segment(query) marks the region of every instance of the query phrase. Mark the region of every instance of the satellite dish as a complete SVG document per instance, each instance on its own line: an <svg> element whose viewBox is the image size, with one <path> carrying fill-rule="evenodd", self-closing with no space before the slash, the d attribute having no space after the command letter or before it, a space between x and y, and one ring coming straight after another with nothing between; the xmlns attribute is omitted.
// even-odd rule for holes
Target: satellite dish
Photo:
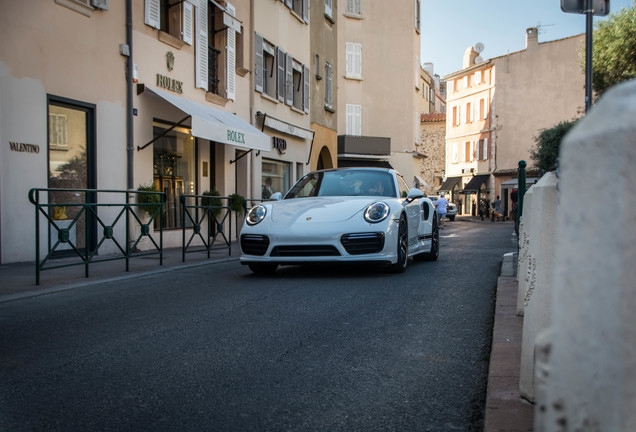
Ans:
<svg viewBox="0 0 636 432"><path fill-rule="evenodd" d="M479 42L475 44L474 49L477 53L481 53L484 49L485 47L483 43Z"/></svg>
<svg viewBox="0 0 636 432"><path fill-rule="evenodd" d="M474 60L474 63L477 64L483 62L483 58L481 56L477 56Z"/></svg>

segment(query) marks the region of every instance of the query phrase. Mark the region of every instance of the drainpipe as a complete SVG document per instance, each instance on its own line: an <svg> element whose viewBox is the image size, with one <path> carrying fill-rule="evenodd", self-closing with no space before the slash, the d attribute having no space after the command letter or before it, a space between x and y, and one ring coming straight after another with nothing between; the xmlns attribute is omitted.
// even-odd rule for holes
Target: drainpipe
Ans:
<svg viewBox="0 0 636 432"><path fill-rule="evenodd" d="M127 123L126 127L127 131L127 188L129 191L134 189L134 174L133 170L134 156L133 133L133 61L132 28L132 0L126 0L126 42L129 48L129 55L127 59L126 70L126 81L127 103L126 111Z"/></svg>

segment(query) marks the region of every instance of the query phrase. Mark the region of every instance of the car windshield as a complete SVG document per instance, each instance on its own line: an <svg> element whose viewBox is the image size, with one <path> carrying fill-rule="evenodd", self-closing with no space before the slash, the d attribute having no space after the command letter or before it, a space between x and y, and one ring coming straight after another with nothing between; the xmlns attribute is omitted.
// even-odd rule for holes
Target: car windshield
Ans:
<svg viewBox="0 0 636 432"><path fill-rule="evenodd" d="M332 196L374 196L397 197L393 177L389 172L372 170L335 170L333 171L325 171L315 172L308 174L299 180L288 193L284 199L298 198Z"/></svg>

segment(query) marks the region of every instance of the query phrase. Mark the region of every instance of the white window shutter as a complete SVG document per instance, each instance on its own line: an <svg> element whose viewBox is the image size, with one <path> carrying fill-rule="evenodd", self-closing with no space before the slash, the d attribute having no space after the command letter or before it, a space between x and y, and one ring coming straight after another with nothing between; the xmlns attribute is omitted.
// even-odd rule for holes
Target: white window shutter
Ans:
<svg viewBox="0 0 636 432"><path fill-rule="evenodd" d="M354 52L353 54L354 49L353 44L347 41L346 46L346 74L348 75L352 75L353 73L353 68L354 60L353 61Z"/></svg>
<svg viewBox="0 0 636 432"><path fill-rule="evenodd" d="M355 64L354 62L355 72L356 76L361 77L362 75L362 54L361 49L362 51L362 45L360 44L355 44Z"/></svg>
<svg viewBox="0 0 636 432"><path fill-rule="evenodd" d="M483 150L483 160L487 160L488 158L488 138L486 138L484 139Z"/></svg>
<svg viewBox="0 0 636 432"><path fill-rule="evenodd" d="M353 135L353 105L347 104L346 107L346 135Z"/></svg>
<svg viewBox="0 0 636 432"><path fill-rule="evenodd" d="M286 59L286 54L280 47L276 47L276 54L277 58L276 60L277 68L276 83L277 98L280 102L284 102L285 100L286 75L285 71Z"/></svg>
<svg viewBox="0 0 636 432"><path fill-rule="evenodd" d="M360 105L355 105L355 127L354 134L358 136L361 136L361 110L362 106Z"/></svg>
<svg viewBox="0 0 636 432"><path fill-rule="evenodd" d="M304 22L307 23L309 22L309 0L303 0L302 10L302 14Z"/></svg>
<svg viewBox="0 0 636 432"><path fill-rule="evenodd" d="M309 67L303 66L303 108L305 113L309 113L310 87L310 72Z"/></svg>
<svg viewBox="0 0 636 432"><path fill-rule="evenodd" d="M488 117L488 105L487 98L484 98L484 119L487 119Z"/></svg>
<svg viewBox="0 0 636 432"><path fill-rule="evenodd" d="M160 0L145 0L145 24L160 30Z"/></svg>
<svg viewBox="0 0 636 432"><path fill-rule="evenodd" d="M332 88L333 84L332 79L332 67L329 63L325 63L325 73L326 77L325 82L325 105L331 108L333 107L333 101Z"/></svg>
<svg viewBox="0 0 636 432"><path fill-rule="evenodd" d="M195 61L196 87L208 91L208 50L207 7L208 3L207 0L200 0L199 5L196 9L197 33L195 44L196 54Z"/></svg>
<svg viewBox="0 0 636 432"><path fill-rule="evenodd" d="M228 26L227 31L226 60L226 99L232 100L236 100L236 31ZM231 4L226 2L226 10L231 16L235 17L235 7Z"/></svg>
<svg viewBox="0 0 636 432"><path fill-rule="evenodd" d="M471 141L470 152L470 160L471 162L475 160L475 141Z"/></svg>
<svg viewBox="0 0 636 432"><path fill-rule="evenodd" d="M191 46L193 42L194 20L194 8L192 4L188 2L183 2L183 28L182 41Z"/></svg>
<svg viewBox="0 0 636 432"><path fill-rule="evenodd" d="M294 85L293 80L293 58L290 54L286 54L285 93L285 103L288 105L293 106Z"/></svg>
<svg viewBox="0 0 636 432"><path fill-rule="evenodd" d="M332 16L332 0L325 0L324 5L325 3L325 8L324 13L325 15L331 18Z"/></svg>
<svg viewBox="0 0 636 432"><path fill-rule="evenodd" d="M453 142L452 145L452 162L457 163L458 161L458 144L457 142Z"/></svg>
<svg viewBox="0 0 636 432"><path fill-rule="evenodd" d="M227 76L226 91L226 98L230 100L235 100L236 96L236 31L228 27L227 32L226 61L226 72Z"/></svg>
<svg viewBox="0 0 636 432"><path fill-rule="evenodd" d="M255 32L254 41L255 51L254 55L255 60L254 71L255 91L263 93L263 38L261 34ZM208 0L201 0L204 1Z"/></svg>

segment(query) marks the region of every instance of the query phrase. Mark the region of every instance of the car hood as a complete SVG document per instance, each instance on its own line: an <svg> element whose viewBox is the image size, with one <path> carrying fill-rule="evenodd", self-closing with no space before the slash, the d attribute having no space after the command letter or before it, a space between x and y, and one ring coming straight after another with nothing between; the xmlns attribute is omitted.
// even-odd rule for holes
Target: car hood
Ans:
<svg viewBox="0 0 636 432"><path fill-rule="evenodd" d="M350 197L314 197L310 198L303 198L284 200L273 203L271 209L271 219L273 223L285 225L290 225L299 221L302 222L310 221L313 223L330 223L341 222L350 219L357 214L364 211L372 202L381 201L380 197Z"/></svg>

